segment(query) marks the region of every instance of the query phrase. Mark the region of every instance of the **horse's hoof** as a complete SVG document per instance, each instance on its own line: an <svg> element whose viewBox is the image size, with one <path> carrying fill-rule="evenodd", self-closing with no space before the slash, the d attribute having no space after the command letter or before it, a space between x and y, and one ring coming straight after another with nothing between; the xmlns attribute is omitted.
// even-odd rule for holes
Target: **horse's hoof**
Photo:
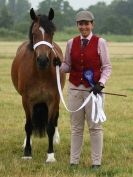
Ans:
<svg viewBox="0 0 133 177"><path fill-rule="evenodd" d="M48 152L47 157L46 163L52 163L56 162L56 160L54 156L54 153L49 153Z"/></svg>
<svg viewBox="0 0 133 177"><path fill-rule="evenodd" d="M22 159L25 160L31 160L32 158L32 156L23 156Z"/></svg>
<svg viewBox="0 0 133 177"><path fill-rule="evenodd" d="M53 139L53 143L55 144L59 144L60 142L60 136L58 131L58 127L55 128L55 133Z"/></svg>

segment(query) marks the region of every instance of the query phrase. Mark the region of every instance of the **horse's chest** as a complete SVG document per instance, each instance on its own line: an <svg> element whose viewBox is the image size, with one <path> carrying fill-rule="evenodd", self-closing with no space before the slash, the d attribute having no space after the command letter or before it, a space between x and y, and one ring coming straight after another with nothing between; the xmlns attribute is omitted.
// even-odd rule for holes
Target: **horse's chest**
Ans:
<svg viewBox="0 0 133 177"><path fill-rule="evenodd" d="M52 91L44 86L40 86L40 87L33 88L28 95L29 95L29 98L31 102L44 102L48 103L52 101L53 100L53 96Z"/></svg>

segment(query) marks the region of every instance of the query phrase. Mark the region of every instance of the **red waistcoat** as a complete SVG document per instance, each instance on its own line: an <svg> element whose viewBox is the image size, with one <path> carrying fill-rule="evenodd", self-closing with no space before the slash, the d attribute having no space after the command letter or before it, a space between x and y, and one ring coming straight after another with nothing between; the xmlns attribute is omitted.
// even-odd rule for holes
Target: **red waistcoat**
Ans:
<svg viewBox="0 0 133 177"><path fill-rule="evenodd" d="M86 80L84 79L83 75L83 71L91 69L92 71L93 69L94 77L95 78L93 78L96 84L99 81L101 73L100 71L101 67L100 57L98 53L98 43L99 37L93 35L87 46L83 48L81 45L80 36L74 38L73 41L73 42L70 55L71 59L71 71L69 77L69 81L75 85L76 86L80 86L78 85L82 84L86 87L88 87L90 86Z"/></svg>

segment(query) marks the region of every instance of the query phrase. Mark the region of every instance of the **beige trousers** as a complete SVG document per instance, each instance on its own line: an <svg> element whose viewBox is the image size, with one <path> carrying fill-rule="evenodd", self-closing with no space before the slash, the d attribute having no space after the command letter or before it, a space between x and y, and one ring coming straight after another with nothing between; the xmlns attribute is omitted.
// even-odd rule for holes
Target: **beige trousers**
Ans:
<svg viewBox="0 0 133 177"><path fill-rule="evenodd" d="M92 122L91 119L90 114L91 116L92 105L91 100L86 106L79 111L78 112L70 113L71 129L71 142L70 159L70 163L77 164L79 163L81 150L83 138L83 134L85 121L86 119L90 135L91 150L91 154L92 164L95 165L100 165L101 163L102 154L103 140L103 132L101 123L97 123L97 124ZM81 106L87 96L88 96L89 92L84 91L72 90L70 90L74 88L79 89L84 89L89 90L82 85L81 85L77 87L70 83L69 82L68 95L68 105L71 110L75 110Z"/></svg>

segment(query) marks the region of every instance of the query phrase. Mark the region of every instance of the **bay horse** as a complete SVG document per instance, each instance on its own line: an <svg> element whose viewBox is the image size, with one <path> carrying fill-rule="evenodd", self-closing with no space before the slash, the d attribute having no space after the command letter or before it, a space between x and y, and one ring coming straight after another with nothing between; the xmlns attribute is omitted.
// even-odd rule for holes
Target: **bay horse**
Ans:
<svg viewBox="0 0 133 177"><path fill-rule="evenodd" d="M48 156L46 162L55 162L56 160L54 156L53 141L55 140L58 144L59 138L58 127L59 107L60 99L57 87L55 65L54 67L53 62L54 58L59 57L62 62L63 56L61 49L53 40L53 36L56 29L54 24L52 21L54 17L54 9L50 8L48 15L36 15L36 14L33 8L30 11L30 15L32 22L29 32L29 40L21 44L17 50L16 55L13 61L11 69L11 76L14 86L22 98L22 102L25 113L26 118L26 122L25 127L26 137L24 143L24 154L23 159L31 159L32 157L31 137L32 133L41 137L47 132L48 138L48 152L47 150ZM65 82L65 74L61 73L61 85L63 89Z"/></svg>

